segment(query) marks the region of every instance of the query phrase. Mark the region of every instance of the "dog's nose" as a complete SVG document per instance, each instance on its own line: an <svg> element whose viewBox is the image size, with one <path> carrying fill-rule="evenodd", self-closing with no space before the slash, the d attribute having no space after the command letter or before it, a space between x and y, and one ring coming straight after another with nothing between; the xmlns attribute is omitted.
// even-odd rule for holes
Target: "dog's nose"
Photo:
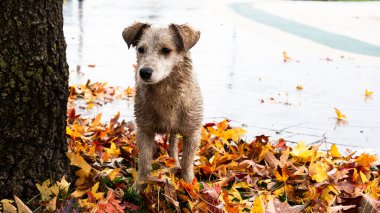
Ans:
<svg viewBox="0 0 380 213"><path fill-rule="evenodd" d="M152 69L148 67L143 67L145 68L141 68L139 72L140 76L143 80L148 80L151 76L153 71Z"/></svg>

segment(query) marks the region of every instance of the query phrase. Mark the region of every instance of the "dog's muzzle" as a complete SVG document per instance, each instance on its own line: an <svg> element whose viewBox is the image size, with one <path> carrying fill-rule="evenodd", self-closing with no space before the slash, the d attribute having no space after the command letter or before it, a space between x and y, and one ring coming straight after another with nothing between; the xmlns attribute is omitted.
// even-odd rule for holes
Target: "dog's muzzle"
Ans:
<svg viewBox="0 0 380 213"><path fill-rule="evenodd" d="M153 71L152 69L148 67L143 67L145 68L141 68L139 72L139 74L141 78L141 79L145 80L149 80L151 78Z"/></svg>

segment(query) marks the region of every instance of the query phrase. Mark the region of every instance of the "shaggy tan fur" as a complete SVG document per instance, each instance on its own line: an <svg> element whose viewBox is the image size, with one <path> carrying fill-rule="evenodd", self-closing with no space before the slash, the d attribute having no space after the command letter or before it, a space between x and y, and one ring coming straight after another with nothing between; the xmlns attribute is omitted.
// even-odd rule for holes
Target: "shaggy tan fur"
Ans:
<svg viewBox="0 0 380 213"><path fill-rule="evenodd" d="M192 70L192 63L190 57L189 51L197 42L201 34L187 25L178 25L172 24L165 28L154 28L147 24L139 23L135 23L123 31L123 37L129 47L132 46L137 48L137 76L135 104L135 113L137 128L137 142L139 151L138 166L138 177L135 184L136 188L139 189L140 181L144 180L151 170L151 161L156 150L156 145L154 141L155 134L169 134L169 155L175 159L178 167L181 166L181 174L183 179L188 182L192 181L194 177L193 166L194 157L200 141L200 129L203 115L202 99L198 83ZM181 164L178 161L178 151L177 134L181 134L184 140ZM141 78L141 69L149 67L153 70L151 77L148 79Z"/></svg>

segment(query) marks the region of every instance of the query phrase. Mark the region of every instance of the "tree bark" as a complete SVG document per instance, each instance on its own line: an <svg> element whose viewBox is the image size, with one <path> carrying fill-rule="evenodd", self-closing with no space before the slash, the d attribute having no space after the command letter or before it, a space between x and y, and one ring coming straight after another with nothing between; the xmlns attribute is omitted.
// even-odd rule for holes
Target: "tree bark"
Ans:
<svg viewBox="0 0 380 213"><path fill-rule="evenodd" d="M9 198L15 195L27 200L38 194L36 184L48 179L54 181L61 178L69 170L69 163L65 153L67 148L65 132L68 91L68 66L66 62L66 45L63 33L63 26L62 1L56 0L0 0L0 159L0 199Z"/></svg>

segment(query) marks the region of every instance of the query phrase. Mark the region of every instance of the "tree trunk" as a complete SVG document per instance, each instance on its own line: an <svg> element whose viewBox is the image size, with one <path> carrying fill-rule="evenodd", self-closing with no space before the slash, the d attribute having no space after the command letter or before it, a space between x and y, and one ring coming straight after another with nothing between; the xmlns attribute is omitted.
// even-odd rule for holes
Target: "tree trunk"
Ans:
<svg viewBox="0 0 380 213"><path fill-rule="evenodd" d="M38 194L35 184L48 179L54 181L61 178L69 170L69 162L65 155L67 149L65 132L68 91L68 66L66 62L66 45L63 33L63 26L62 1L56 0L0 0L0 157L0 200L16 195L26 200Z"/></svg>

